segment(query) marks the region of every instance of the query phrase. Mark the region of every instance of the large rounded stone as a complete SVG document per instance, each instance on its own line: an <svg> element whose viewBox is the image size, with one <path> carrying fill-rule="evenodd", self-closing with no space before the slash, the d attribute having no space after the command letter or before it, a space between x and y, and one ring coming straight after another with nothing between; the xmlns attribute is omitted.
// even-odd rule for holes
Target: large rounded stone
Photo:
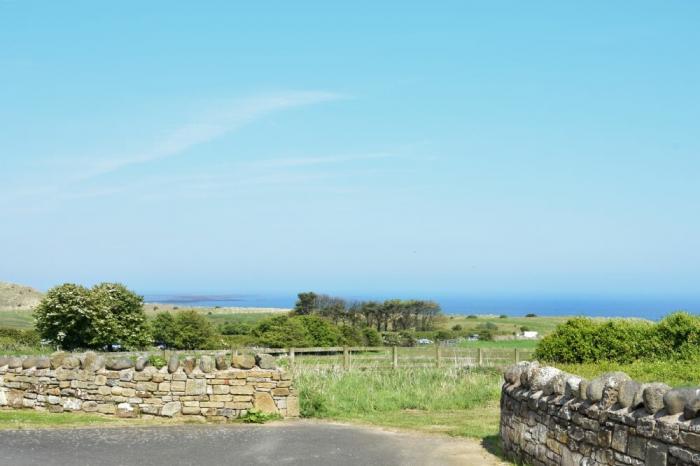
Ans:
<svg viewBox="0 0 700 466"><path fill-rule="evenodd" d="M618 395L618 401L621 406L625 408L636 408L635 402L641 401L642 385L634 380L627 380L620 385Z"/></svg>
<svg viewBox="0 0 700 466"><path fill-rule="evenodd" d="M520 385L520 380L522 372L527 369L530 363L523 361L509 367L504 373L504 379L506 383L511 384Z"/></svg>
<svg viewBox="0 0 700 466"><path fill-rule="evenodd" d="M23 369L27 369L32 368L36 366L36 358L32 357L26 357L22 362L22 367Z"/></svg>
<svg viewBox="0 0 700 466"><path fill-rule="evenodd" d="M22 367L23 361L21 358L17 357L10 357L8 361L8 367L12 369Z"/></svg>
<svg viewBox="0 0 700 466"><path fill-rule="evenodd" d="M148 358L144 357L145 356L141 356L136 359L135 367L136 371L142 372L140 371L142 371L150 364Z"/></svg>
<svg viewBox="0 0 700 466"><path fill-rule="evenodd" d="M65 352L59 351L60 352L55 352L50 355L50 365L51 369L56 369L60 367L62 367L63 361L65 358L69 356L69 354Z"/></svg>
<svg viewBox="0 0 700 466"><path fill-rule="evenodd" d="M254 399L254 407L260 411L267 414L274 414L278 413L277 407L273 399L268 392L256 392Z"/></svg>
<svg viewBox="0 0 700 466"><path fill-rule="evenodd" d="M271 355L264 353L259 353L255 355L255 361L259 368L264 369L276 369L277 366L275 358Z"/></svg>
<svg viewBox="0 0 700 466"><path fill-rule="evenodd" d="M700 389L672 389L665 393L663 397L664 407L667 413L671 415L683 412L686 405L686 403L700 395Z"/></svg>
<svg viewBox="0 0 700 466"><path fill-rule="evenodd" d="M47 369L51 367L51 360L47 357L40 357L36 359L35 363L35 367L38 369Z"/></svg>
<svg viewBox="0 0 700 466"><path fill-rule="evenodd" d="M0 367L8 366L10 359L9 357L0 357Z"/></svg>
<svg viewBox="0 0 700 466"><path fill-rule="evenodd" d="M215 359L216 369L219 370L225 370L228 368L228 364L227 359L225 353L217 353Z"/></svg>
<svg viewBox="0 0 700 466"><path fill-rule="evenodd" d="M177 371L180 362L177 354L172 354L169 359L167 368L169 373L173 373Z"/></svg>
<svg viewBox="0 0 700 466"><path fill-rule="evenodd" d="M567 380L571 375L564 372L560 372L550 379L546 384L543 390L543 394L548 396L551 395L564 395L566 387Z"/></svg>
<svg viewBox="0 0 700 466"><path fill-rule="evenodd" d="M533 391L543 391L548 383L552 379L556 376L562 373L562 371L553 367L545 366L537 369L530 380L530 389Z"/></svg>
<svg viewBox="0 0 700 466"><path fill-rule="evenodd" d="M607 406L612 406L617 400L617 395L621 384L631 378L628 375L622 372L607 372L590 381L587 388L587 399L593 401L601 401Z"/></svg>
<svg viewBox="0 0 700 466"><path fill-rule="evenodd" d="M655 414L664 408L664 395L671 389L668 385L661 383L653 383L644 388L642 397L644 406L647 412L651 414Z"/></svg>
<svg viewBox="0 0 700 466"><path fill-rule="evenodd" d="M190 375L193 371L196 366L196 360L194 357L188 356L182 361L182 365L184 372L188 375Z"/></svg>
<svg viewBox="0 0 700 466"><path fill-rule="evenodd" d="M685 419L692 419L697 418L700 414L700 396L694 396L687 401L684 407L683 413Z"/></svg>
<svg viewBox="0 0 700 466"><path fill-rule="evenodd" d="M214 359L209 355L202 355L200 358L200 369L205 373L210 373L214 371L215 367Z"/></svg>
<svg viewBox="0 0 700 466"><path fill-rule="evenodd" d="M530 383L533 376L536 371L540 368L540 364L536 361L532 361L521 373L521 385L526 388L530 388Z"/></svg>
<svg viewBox="0 0 700 466"><path fill-rule="evenodd" d="M240 369L252 369L255 365L255 357L251 355L245 354L243 355L236 355L232 356L232 367Z"/></svg>
<svg viewBox="0 0 700 466"><path fill-rule="evenodd" d="M75 369L79 367L80 367L80 361L77 357L73 356L67 356L69 357L65 357L62 361L62 367L66 369Z"/></svg>
<svg viewBox="0 0 700 466"><path fill-rule="evenodd" d="M105 362L103 357L93 352L86 352L82 360L82 369L89 372L95 372L105 367Z"/></svg>
<svg viewBox="0 0 700 466"><path fill-rule="evenodd" d="M566 379L565 384L564 395L568 398L577 398L579 395L579 391L580 383L582 382L582 378L574 375L571 375Z"/></svg>
<svg viewBox="0 0 700 466"><path fill-rule="evenodd" d="M130 359L126 358L120 358L116 359L112 359L107 361L105 365L106 369L116 371L132 368L134 364Z"/></svg>

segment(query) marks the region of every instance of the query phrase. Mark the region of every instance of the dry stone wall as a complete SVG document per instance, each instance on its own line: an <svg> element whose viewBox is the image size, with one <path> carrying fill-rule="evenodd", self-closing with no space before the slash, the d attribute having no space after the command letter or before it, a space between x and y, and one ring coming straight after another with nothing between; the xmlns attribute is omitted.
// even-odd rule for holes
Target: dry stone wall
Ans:
<svg viewBox="0 0 700 466"><path fill-rule="evenodd" d="M586 466L613 465L661 466L670 465L700 465L700 389L673 389L663 384L640 384L621 372L608 373L589 381L554 368L526 362L510 367L504 374L505 382L502 389L500 432L505 453L512 460L537 466L542 465Z"/></svg>
<svg viewBox="0 0 700 466"><path fill-rule="evenodd" d="M227 357L221 353L214 356L189 357L181 360L174 354L165 366L159 369L150 365L144 356L134 360L126 358L107 359L95 353L89 352L81 355L58 353L48 357L0 357L0 406L58 412L71 411L94 412L122 417L187 416L210 420L224 420L243 416L254 408L262 412L287 417L299 416L298 395L293 387L290 374L275 367L273 356L264 354Z"/></svg>

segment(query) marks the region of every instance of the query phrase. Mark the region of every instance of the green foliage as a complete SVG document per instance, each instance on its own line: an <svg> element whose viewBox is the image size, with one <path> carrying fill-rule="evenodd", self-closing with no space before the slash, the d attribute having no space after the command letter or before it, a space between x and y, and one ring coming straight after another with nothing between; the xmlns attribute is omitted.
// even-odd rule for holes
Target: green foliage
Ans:
<svg viewBox="0 0 700 466"><path fill-rule="evenodd" d="M224 335L249 335L252 331L253 327L248 323L239 321L233 322L227 322L219 326L219 332Z"/></svg>
<svg viewBox="0 0 700 466"><path fill-rule="evenodd" d="M459 332L463 330L463 328L461 324L454 324L456 325L452 326L451 330L455 332Z"/></svg>
<svg viewBox="0 0 700 466"><path fill-rule="evenodd" d="M90 289L74 284L66 284L55 287L48 292L35 310L36 328L41 337L68 350L79 348L101 348L110 344L120 344L127 349L144 347L150 339L145 316L142 297L135 294L121 284L103 283Z"/></svg>
<svg viewBox="0 0 700 466"><path fill-rule="evenodd" d="M525 315L525 317L530 318L538 317L537 316L537 315L533 313L529 313Z"/></svg>
<svg viewBox="0 0 700 466"><path fill-rule="evenodd" d="M558 326L555 332L545 337L537 346L536 357L543 360L567 363L593 363L601 361L611 361L623 364L639 360L654 360L687 359L700 357L700 319L687 313L677 312L666 317L657 324L641 321L614 319L604 322L596 321L586 318L574 318Z"/></svg>
<svg viewBox="0 0 700 466"><path fill-rule="evenodd" d="M251 408L253 409L248 410L246 414L240 418L245 423L252 423L261 424L274 420L282 419L280 415L275 413L265 413L255 408Z"/></svg>
<svg viewBox="0 0 700 466"><path fill-rule="evenodd" d="M6 339L7 341L11 341L20 346L35 347L40 345L40 335L35 329L30 329L0 328L0 338Z"/></svg>
<svg viewBox="0 0 700 466"><path fill-rule="evenodd" d="M498 317L501 319L507 319L508 317L508 315L502 314Z"/></svg>
<svg viewBox="0 0 700 466"><path fill-rule="evenodd" d="M305 315L306 316L293 317L291 320L298 319L304 327L313 346L337 346L343 344L343 336L339 328L329 321L317 316Z"/></svg>
<svg viewBox="0 0 700 466"><path fill-rule="evenodd" d="M272 348L303 347L314 346L309 334L299 317L289 317L285 315L281 315L261 321L253 331L252 334L256 337L258 344Z"/></svg>
<svg viewBox="0 0 700 466"><path fill-rule="evenodd" d="M298 299L293 310L294 314L299 315L310 315L314 310L316 303L317 295L312 292L302 292L298 294Z"/></svg>
<svg viewBox="0 0 700 466"><path fill-rule="evenodd" d="M148 360L151 366L158 368L156 369L160 369L163 367L167 365L167 361L161 356L153 354L149 356Z"/></svg>
<svg viewBox="0 0 700 466"><path fill-rule="evenodd" d="M215 341L215 332L213 327L207 318L196 311L191 310L174 313L163 312L156 315L151 322L151 331L156 342L164 344L169 348L180 349L211 349L216 347L218 342Z"/></svg>
<svg viewBox="0 0 700 466"><path fill-rule="evenodd" d="M371 327L366 327L362 329L363 339L366 346L382 346L382 338L380 333L375 329Z"/></svg>

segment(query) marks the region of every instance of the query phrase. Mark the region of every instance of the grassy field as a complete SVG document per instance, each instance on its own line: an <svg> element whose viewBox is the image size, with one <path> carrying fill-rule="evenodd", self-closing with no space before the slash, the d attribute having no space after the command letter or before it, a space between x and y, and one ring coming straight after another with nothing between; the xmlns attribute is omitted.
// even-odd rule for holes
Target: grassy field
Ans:
<svg viewBox="0 0 700 466"><path fill-rule="evenodd" d="M392 427L403 428L483 439L497 434L499 414L500 372L491 370L427 369L403 369L392 371L337 371L307 369L295 372L295 383L300 392L300 399L303 416L357 422Z"/></svg>
<svg viewBox="0 0 700 466"><path fill-rule="evenodd" d="M32 328L34 324L31 311L2 310L0 310L0 327L14 328L23 329Z"/></svg>
<svg viewBox="0 0 700 466"><path fill-rule="evenodd" d="M275 311L268 308L222 308L218 309L212 308L180 308L177 310L188 310L193 309L204 314L215 325L227 322L242 322L254 324L262 319L274 316L287 311ZM34 324L31 311L0 310L0 327L14 328L23 329L32 328ZM153 316L157 311L147 310L147 316Z"/></svg>

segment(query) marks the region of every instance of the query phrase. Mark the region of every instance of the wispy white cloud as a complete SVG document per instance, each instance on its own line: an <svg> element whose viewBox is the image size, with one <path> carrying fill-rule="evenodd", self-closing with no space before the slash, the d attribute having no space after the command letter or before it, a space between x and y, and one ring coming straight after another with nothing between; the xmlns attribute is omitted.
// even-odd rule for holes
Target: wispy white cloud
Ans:
<svg viewBox="0 0 700 466"><path fill-rule="evenodd" d="M291 108L311 105L340 99L345 97L336 93L321 91L292 91L277 94L258 96L238 102L222 110L213 111L208 115L198 121L185 124L168 134L150 148L140 153L100 160L90 171L84 174L83 179L90 178L108 173L130 166L167 158L179 155L198 145L212 141L235 131L251 122L276 112Z"/></svg>
<svg viewBox="0 0 700 466"><path fill-rule="evenodd" d="M261 94L232 102L222 103L202 116L182 125L167 133L149 147L127 154L108 155L96 154L78 159L49 160L46 167L37 166L33 167L33 173L26 183L17 184L16 189L5 189L0 196L0 203L11 203L23 198L45 199L56 194L63 198L82 197L81 190L82 183L87 182L95 178L133 166L165 159L183 154L196 146L213 141L236 131L249 123L284 110L338 100L347 97L337 93L322 91L287 91L270 94ZM61 173L71 173L66 176L62 176L55 182L50 182L46 179L39 180L37 173L55 173L58 167ZM32 179L36 180L36 186L32 186Z"/></svg>
<svg viewBox="0 0 700 466"><path fill-rule="evenodd" d="M247 165L263 168L275 168L296 167L331 164L367 160L391 158L397 157L397 154L385 153L368 153L366 154L355 154L326 156L304 157L291 157L267 159L251 162Z"/></svg>

